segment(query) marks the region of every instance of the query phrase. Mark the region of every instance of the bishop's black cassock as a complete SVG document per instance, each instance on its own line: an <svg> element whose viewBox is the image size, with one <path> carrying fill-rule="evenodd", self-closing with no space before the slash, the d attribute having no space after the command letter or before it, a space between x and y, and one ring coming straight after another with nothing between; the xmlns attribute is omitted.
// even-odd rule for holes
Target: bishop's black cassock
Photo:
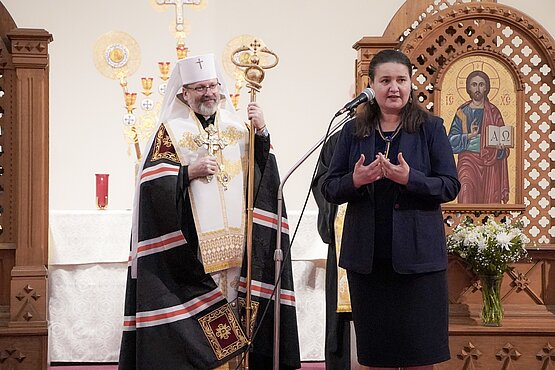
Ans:
<svg viewBox="0 0 555 370"><path fill-rule="evenodd" d="M138 175L140 179L138 237L138 245L134 262L130 260L125 303L125 321L119 363L119 370L199 370L212 369L250 349L250 369L270 369L272 364L274 266L273 253L275 246L277 218L276 211L276 197L279 179L275 157L270 151L270 138L256 136L255 147L256 162L253 240L252 298L257 314L254 324L255 337L249 349L240 320L210 275L205 273L198 255L198 243L187 188L186 168L181 166L169 136L163 124L158 131L145 163ZM288 259L284 264L281 294L281 316L280 369L300 369L300 360L291 263ZM287 254L290 246L286 226L282 238L282 247ZM239 301L244 303L245 274L242 272ZM267 315L262 315L268 305Z"/></svg>

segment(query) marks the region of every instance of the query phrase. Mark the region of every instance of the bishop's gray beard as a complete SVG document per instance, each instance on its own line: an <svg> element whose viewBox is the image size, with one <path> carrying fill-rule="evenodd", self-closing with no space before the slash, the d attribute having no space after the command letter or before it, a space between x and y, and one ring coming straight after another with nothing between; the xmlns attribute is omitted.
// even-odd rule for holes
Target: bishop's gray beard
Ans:
<svg viewBox="0 0 555 370"><path fill-rule="evenodd" d="M208 102L201 102L198 107L199 111L198 113L199 113L204 116L209 116L213 115L216 111L218 106L218 102L210 101ZM213 105L211 104L205 104L208 103L213 103Z"/></svg>

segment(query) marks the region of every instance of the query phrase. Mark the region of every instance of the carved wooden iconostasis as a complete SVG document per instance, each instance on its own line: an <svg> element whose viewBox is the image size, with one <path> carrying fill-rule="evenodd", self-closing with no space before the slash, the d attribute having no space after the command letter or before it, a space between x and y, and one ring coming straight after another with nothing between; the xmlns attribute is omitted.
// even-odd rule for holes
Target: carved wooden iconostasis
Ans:
<svg viewBox="0 0 555 370"><path fill-rule="evenodd" d="M406 53L413 63L413 83L419 103L442 118L454 151L463 190L457 200L443 206L447 234L467 215L480 222L485 216L499 219L507 216L521 218L531 242L527 247L531 259L513 265L511 271L505 274L501 292L505 318L501 327L489 328L480 325L479 313L481 302L480 283L463 262L453 256L449 259L450 337L451 360L435 367L439 369L555 369L555 190L553 184L555 177L555 131L551 129L555 124L555 42L542 26L521 11L494 1L446 0L408 0L396 13L382 37L364 37L353 46L358 52L356 67L356 87L359 92L367 85L369 60L380 50L386 48L398 49ZM487 82L488 119L492 127L491 148L478 148L484 158L490 149L493 155L487 165L458 147L462 113L470 95L465 86L476 76ZM505 143L495 143L498 134L507 139ZM495 131L504 126L504 132Z"/></svg>
<svg viewBox="0 0 555 370"><path fill-rule="evenodd" d="M42 29L19 29L4 6L0 1L0 370L35 370L47 368L47 314L48 296L47 292L48 194L48 145L49 67L48 46L53 36Z"/></svg>

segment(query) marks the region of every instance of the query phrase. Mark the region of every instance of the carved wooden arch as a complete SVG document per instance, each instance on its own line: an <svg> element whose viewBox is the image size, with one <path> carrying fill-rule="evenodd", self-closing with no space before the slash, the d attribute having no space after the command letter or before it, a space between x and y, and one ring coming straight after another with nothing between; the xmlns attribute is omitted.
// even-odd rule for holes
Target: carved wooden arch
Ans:
<svg viewBox="0 0 555 370"><path fill-rule="evenodd" d="M412 53L419 43L426 39L430 39L425 33L438 28L447 28L459 22L464 22L468 20L475 21L479 19L486 21L492 21L511 26L521 34L525 35L529 42L535 44L542 54L549 58L545 59L553 70L555 67L555 43L552 36L539 24L524 13L516 9L506 5L498 4L493 2L486 4L479 2L473 2L471 3L463 3L451 6L448 11L442 11L428 16L420 26L412 32L402 41L400 47L408 53ZM494 49L495 45L486 43L484 47ZM497 35L494 29L491 29L492 35Z"/></svg>
<svg viewBox="0 0 555 370"><path fill-rule="evenodd" d="M551 151L555 149L555 136L551 135L551 125L555 123L555 88L553 84L555 73L555 52L553 39L542 26L520 11L493 1L429 1L407 1L396 14L382 37L364 37L354 47L358 50L357 71L357 90L362 89L366 85L369 62L375 53L384 48L395 48L405 52L414 64L414 76L424 75L421 83L413 79L417 94L425 107L433 112L441 87L441 76L457 59L473 54L492 57L505 65L513 77L518 91L518 119L521 136L520 154L516 178L522 182L514 201L509 204L490 204L479 207L472 205L449 205L445 208L451 211L451 216L455 223L464 214L495 212L500 217L507 213L521 213L533 244L553 245L555 237L555 192L551 190L555 177L555 172L552 168ZM451 118L443 117L446 122Z"/></svg>
<svg viewBox="0 0 555 370"><path fill-rule="evenodd" d="M466 4L470 2L481 3L496 3L497 0L428 0L424 1L407 1L400 7L391 20L383 34L383 38L390 39L394 39L401 41L409 34L420 26L421 23L425 21L427 17L447 9L451 6L459 4Z"/></svg>
<svg viewBox="0 0 555 370"><path fill-rule="evenodd" d="M510 7L492 3L488 7L480 3L472 5L465 3L458 5L453 5L449 10L429 15L419 27L405 37L398 45L398 49L404 51L415 64L418 56L426 53L418 53L424 49L428 49L432 45L437 44L437 40L434 36L438 34L443 34L451 28L455 30L465 28L460 25L471 27L468 23L476 22L477 19L499 23L498 28L505 24L513 27L523 34L530 43L538 47L552 71L555 70L555 57L554 40L545 30L542 26L538 25L523 13ZM487 44L484 39L483 46L472 45L468 48L446 48L446 53L439 53L443 60L438 61L438 57L434 58L436 63L430 63L427 67L440 74L444 72L446 66L450 64L456 59L469 52L480 51L487 53L497 53L498 58L509 64L514 75L523 85L525 78L513 61L495 49L499 46L493 44L494 40ZM500 34L490 27L489 31L482 29L480 34L476 33L471 36L477 39L485 35L490 38ZM438 80L437 76L432 80ZM433 90L430 95L433 97Z"/></svg>
<svg viewBox="0 0 555 370"><path fill-rule="evenodd" d="M406 1L398 10L392 19L381 37L365 37L360 40L353 46L359 53L357 60L357 66L356 88L359 92L367 86L368 65L370 60L375 53L380 50L386 48L399 48L403 40L413 31L418 28L426 18L457 4L465 4L471 2L483 3L496 2L496 0L422 0L420 1Z"/></svg>

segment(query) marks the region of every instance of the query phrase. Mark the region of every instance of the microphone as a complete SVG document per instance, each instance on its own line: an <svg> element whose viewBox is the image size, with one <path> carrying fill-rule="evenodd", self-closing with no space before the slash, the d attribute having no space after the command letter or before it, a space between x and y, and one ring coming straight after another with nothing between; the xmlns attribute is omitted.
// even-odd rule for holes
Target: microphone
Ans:
<svg viewBox="0 0 555 370"><path fill-rule="evenodd" d="M358 96L348 103L335 114L335 118L336 117L348 111L350 111L357 107L359 105L363 103L368 101L372 101L375 97L375 92L370 87L366 87Z"/></svg>

